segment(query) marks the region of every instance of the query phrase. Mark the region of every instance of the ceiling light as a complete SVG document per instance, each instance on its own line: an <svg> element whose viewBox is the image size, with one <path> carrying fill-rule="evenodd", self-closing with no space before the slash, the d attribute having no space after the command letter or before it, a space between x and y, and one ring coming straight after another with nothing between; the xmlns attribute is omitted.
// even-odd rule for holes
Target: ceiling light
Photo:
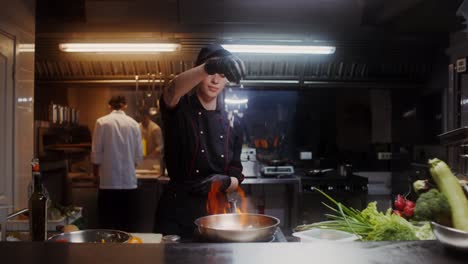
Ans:
<svg viewBox="0 0 468 264"><path fill-rule="evenodd" d="M232 44L226 44L221 46L230 52L237 53L263 53L286 54L333 54L336 49L334 46L309 46L287 45L246 45L238 44L240 45Z"/></svg>
<svg viewBox="0 0 468 264"><path fill-rule="evenodd" d="M239 99L227 98L224 100L226 104L246 104L248 103L248 99Z"/></svg>
<svg viewBox="0 0 468 264"><path fill-rule="evenodd" d="M261 84L265 83L274 84L299 84L299 81L297 80L241 80L241 83L244 84Z"/></svg>
<svg viewBox="0 0 468 264"><path fill-rule="evenodd" d="M244 88L244 85L248 85L265 84L270 84L275 85L279 84L298 85L300 81L296 80L254 80L248 79L250 80L241 80L240 82L240 88ZM235 87L239 86L239 84L229 82L227 86L231 87Z"/></svg>
<svg viewBox="0 0 468 264"><path fill-rule="evenodd" d="M18 52L22 53L27 52L35 52L35 45L34 43L30 44L24 43L26 44L19 44L18 47Z"/></svg>
<svg viewBox="0 0 468 264"><path fill-rule="evenodd" d="M171 52L177 50L180 44L168 43L63 43L59 45L60 50L64 52L87 52L110 53L133 53L156 52Z"/></svg>

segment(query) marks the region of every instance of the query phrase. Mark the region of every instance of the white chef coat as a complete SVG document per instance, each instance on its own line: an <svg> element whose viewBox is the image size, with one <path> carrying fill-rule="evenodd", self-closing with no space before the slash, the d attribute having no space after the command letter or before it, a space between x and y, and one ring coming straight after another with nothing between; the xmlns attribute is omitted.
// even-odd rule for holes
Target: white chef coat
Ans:
<svg viewBox="0 0 468 264"><path fill-rule="evenodd" d="M141 135L139 125L135 120L128 116L121 110L114 110L109 114L98 119L95 126L93 136L91 159L94 164L100 164L100 189L133 189L137 188L137 180L135 170L135 165L141 163L143 156L142 150Z"/></svg>

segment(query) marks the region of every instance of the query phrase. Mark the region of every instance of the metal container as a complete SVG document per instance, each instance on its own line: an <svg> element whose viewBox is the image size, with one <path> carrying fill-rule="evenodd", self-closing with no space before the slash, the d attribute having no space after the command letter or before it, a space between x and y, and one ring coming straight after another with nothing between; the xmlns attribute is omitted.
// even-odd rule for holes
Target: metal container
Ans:
<svg viewBox="0 0 468 264"><path fill-rule="evenodd" d="M58 116L57 123L59 124L63 124L64 120L64 107L59 105L58 108Z"/></svg>
<svg viewBox="0 0 468 264"><path fill-rule="evenodd" d="M165 243L179 243L180 241L180 236L176 235L167 235L162 237L162 241Z"/></svg>
<svg viewBox="0 0 468 264"><path fill-rule="evenodd" d="M201 236L209 241L218 242L249 242L270 241L275 233L280 221L279 219L271 216L259 214L247 214L223 214L211 215L199 218L195 220L195 224L198 226L198 230Z"/></svg>
<svg viewBox="0 0 468 264"><path fill-rule="evenodd" d="M62 233L51 237L47 240L54 242L84 243L126 243L133 237L128 233L117 230L95 229L90 229L88 230L83 230L66 233Z"/></svg>
<svg viewBox="0 0 468 264"><path fill-rule="evenodd" d="M76 110L75 117L75 122L78 126L79 125L80 111L78 110Z"/></svg>
<svg viewBox="0 0 468 264"><path fill-rule="evenodd" d="M69 112L69 117L70 115L69 122L72 125L74 125L76 121L75 122L76 118L75 116L76 110L74 108L70 107Z"/></svg>
<svg viewBox="0 0 468 264"><path fill-rule="evenodd" d="M433 232L437 239L445 246L462 250L468 250L468 233L457 229L448 227L438 224L434 222L431 222Z"/></svg>
<svg viewBox="0 0 468 264"><path fill-rule="evenodd" d="M57 114L57 107L59 107L55 104L51 103L49 106L49 114L47 115L49 115L48 119L49 117L49 122L53 123L54 124L58 123L57 122L58 117Z"/></svg>
<svg viewBox="0 0 468 264"><path fill-rule="evenodd" d="M67 123L68 125L69 119L69 110L67 106L64 106L63 109L63 121L62 123L66 125Z"/></svg>

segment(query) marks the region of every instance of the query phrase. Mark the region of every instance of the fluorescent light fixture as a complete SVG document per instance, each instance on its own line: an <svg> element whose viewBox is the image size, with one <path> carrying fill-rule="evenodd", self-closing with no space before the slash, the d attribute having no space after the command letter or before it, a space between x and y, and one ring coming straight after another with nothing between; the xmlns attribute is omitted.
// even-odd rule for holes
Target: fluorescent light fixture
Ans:
<svg viewBox="0 0 468 264"><path fill-rule="evenodd" d="M34 43L30 44L26 44L26 43L24 44L19 44L18 47L18 52L22 53L29 52L35 52L35 45Z"/></svg>
<svg viewBox="0 0 468 264"><path fill-rule="evenodd" d="M176 50L179 46L179 44L169 43L63 43L59 45L59 49L64 52L86 52L109 53L133 53L156 52L171 52Z"/></svg>
<svg viewBox="0 0 468 264"><path fill-rule="evenodd" d="M297 80L241 80L241 83L244 84L255 84L260 83L260 84L264 83L271 84L299 84L299 81Z"/></svg>
<svg viewBox="0 0 468 264"><path fill-rule="evenodd" d="M244 88L244 85L260 85L264 84L269 85L267 84L274 85L279 85L283 84L288 85L298 85L300 81L296 80L261 80L255 79L257 80L241 80L240 83L240 88ZM238 84L230 82L227 85L227 86L232 87L239 87L239 84Z"/></svg>
<svg viewBox="0 0 468 264"><path fill-rule="evenodd" d="M299 84L299 81L297 80L241 80L240 83L242 89L243 87L243 85L256 84ZM228 85L229 86L238 86L238 84L229 82Z"/></svg>
<svg viewBox="0 0 468 264"><path fill-rule="evenodd" d="M50 81L45 81L43 82L39 81L37 82L44 83L56 83L77 84L109 84L107 83L116 84L135 84L135 79L109 79L107 80L70 80ZM158 80L154 80L155 83L163 83L166 81L162 80L163 81ZM142 81L146 82L146 79L140 79L140 81Z"/></svg>
<svg viewBox="0 0 468 264"><path fill-rule="evenodd" d="M226 104L246 104L248 103L248 99L235 99L227 98L224 100Z"/></svg>
<svg viewBox="0 0 468 264"><path fill-rule="evenodd" d="M333 54L336 49L334 46L324 46L312 45L308 46L290 45L262 45L232 44L226 44L221 46L225 49L234 53L252 53L275 54Z"/></svg>

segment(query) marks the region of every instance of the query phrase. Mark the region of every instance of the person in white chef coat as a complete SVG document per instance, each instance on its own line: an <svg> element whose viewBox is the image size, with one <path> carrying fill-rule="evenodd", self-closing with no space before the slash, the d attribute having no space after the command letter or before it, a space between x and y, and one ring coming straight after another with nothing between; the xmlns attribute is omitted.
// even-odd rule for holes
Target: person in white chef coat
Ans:
<svg viewBox="0 0 468 264"><path fill-rule="evenodd" d="M93 170L94 176L99 185L98 204L99 228L114 229L126 231L132 231L132 220L135 214L131 211L135 207L137 183L135 168L143 160L142 142L139 124L132 118L126 115L124 111L127 107L125 96L113 96L108 102L111 112L107 115L97 119L93 134L91 158L93 163Z"/></svg>

